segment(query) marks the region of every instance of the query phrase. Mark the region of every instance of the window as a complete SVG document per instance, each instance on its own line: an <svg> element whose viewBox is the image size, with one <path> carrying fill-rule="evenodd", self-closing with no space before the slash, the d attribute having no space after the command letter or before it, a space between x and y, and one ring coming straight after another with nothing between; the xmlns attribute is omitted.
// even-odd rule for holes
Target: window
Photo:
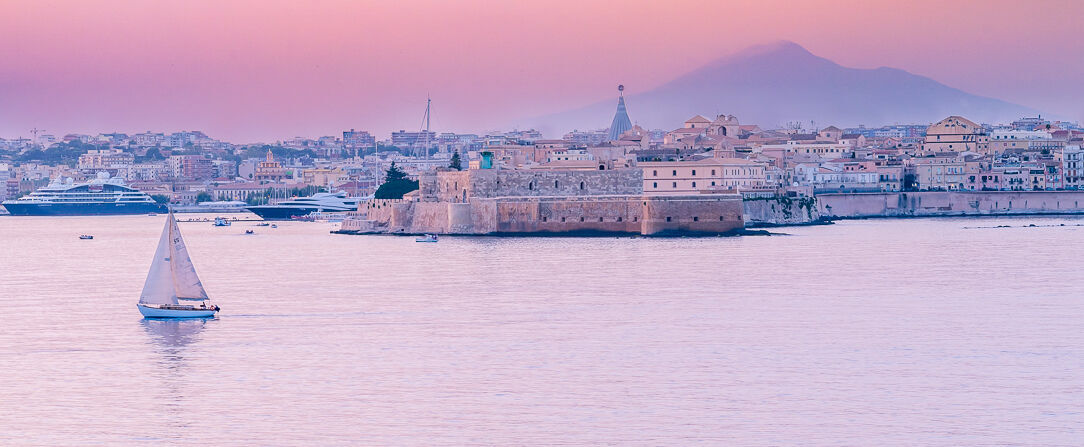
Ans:
<svg viewBox="0 0 1084 447"><path fill-rule="evenodd" d="M583 182L581 181L580 185L580 189L583 190L585 189L585 182Z"/></svg>
<svg viewBox="0 0 1084 447"><path fill-rule="evenodd" d="M623 218L619 216L620 217L617 217L616 221L618 222L622 222L623 220Z"/></svg>
<svg viewBox="0 0 1084 447"><path fill-rule="evenodd" d="M599 217L599 222L603 222L603 217Z"/></svg>
<svg viewBox="0 0 1084 447"><path fill-rule="evenodd" d="M542 217L542 222L547 222L547 217L545 216Z"/></svg>
<svg viewBox="0 0 1084 447"><path fill-rule="evenodd" d="M699 220L698 216L694 216L693 219L694 222L698 222Z"/></svg>
<svg viewBox="0 0 1084 447"><path fill-rule="evenodd" d="M676 189L677 187L677 182L673 182L672 185L672 187Z"/></svg>
<svg viewBox="0 0 1084 447"><path fill-rule="evenodd" d="M711 170L711 175L714 176L716 175L716 170L712 169L714 170Z"/></svg>
<svg viewBox="0 0 1084 447"><path fill-rule="evenodd" d="M582 216L580 219L581 222L584 222L585 220L584 216L583 218Z"/></svg>
<svg viewBox="0 0 1084 447"><path fill-rule="evenodd" d="M531 183L530 181L528 185L529 189L529 190L533 190L533 181Z"/></svg>
<svg viewBox="0 0 1084 447"><path fill-rule="evenodd" d="M652 173L653 176L658 176L658 172L657 170L653 170Z"/></svg>
<svg viewBox="0 0 1084 447"><path fill-rule="evenodd" d="M673 176L676 176L677 175L677 171L675 170L673 170L672 173Z"/></svg>
<svg viewBox="0 0 1084 447"><path fill-rule="evenodd" d="M716 182L714 181L712 181L711 184L711 186L716 186Z"/></svg>
<svg viewBox="0 0 1084 447"><path fill-rule="evenodd" d="M657 182L653 182L653 188L656 188L657 190L658 184Z"/></svg>
<svg viewBox="0 0 1084 447"><path fill-rule="evenodd" d="M556 179L554 182L554 188L558 188L558 182Z"/></svg>
<svg viewBox="0 0 1084 447"><path fill-rule="evenodd" d="M671 217L669 216L667 216L666 219L667 222L671 222Z"/></svg>
<svg viewBox="0 0 1084 447"><path fill-rule="evenodd" d="M692 183L692 187L695 188L697 186L695 181L693 182Z"/></svg>
<svg viewBox="0 0 1084 447"><path fill-rule="evenodd" d="M691 171L692 175L692 176L696 176L696 171L695 169Z"/></svg>
<svg viewBox="0 0 1084 447"><path fill-rule="evenodd" d="M565 222L566 220L565 216L564 218L563 216L561 219L561 222Z"/></svg>
<svg viewBox="0 0 1084 447"><path fill-rule="evenodd" d="M724 216L720 216L719 219L719 221L724 221Z"/></svg>

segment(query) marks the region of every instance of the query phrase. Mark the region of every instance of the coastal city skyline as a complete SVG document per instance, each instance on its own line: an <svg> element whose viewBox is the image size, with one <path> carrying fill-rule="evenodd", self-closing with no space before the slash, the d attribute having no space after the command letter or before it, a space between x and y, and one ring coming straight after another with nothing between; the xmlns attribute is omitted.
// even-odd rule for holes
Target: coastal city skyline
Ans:
<svg viewBox="0 0 1084 447"><path fill-rule="evenodd" d="M3 0L0 4L0 296L7 322L0 334L0 445L351 445L1068 446L1084 440L1084 290L1077 257L1084 249L1084 61L1079 33L1084 1L780 0L741 1L233 0Z"/></svg>
<svg viewBox="0 0 1084 447"><path fill-rule="evenodd" d="M553 137L572 129L548 129L537 119L608 100L614 84L630 85L629 95L651 91L684 74L757 45L791 40L817 55L845 66L863 69L892 66L967 92L1019 104L1053 119L1081 120L1078 79L1084 72L1084 64L1071 57L1073 18L1082 6L1075 2L942 4L931 1L896 10L888 2L849 7L829 2L753 6L692 3L669 5L626 3L618 10L590 1L571 15L533 3L488 6L426 2L386 4L323 2L319 5L231 2L218 7L199 2L138 7L122 0L89 7L59 3L4 2L0 46L16 62L5 69L0 87L0 135L22 137L35 127L76 133L200 130L227 140L245 143L330 134L353 127L380 133L414 129L427 95L436 98L433 127L458 132L534 127ZM952 26L925 25L913 19L927 10L938 11ZM792 120L834 121L828 116L802 113L762 125L774 127ZM720 97L718 109L694 112L752 115ZM908 123L914 120L881 118L835 125ZM679 11L694 11L675 28L664 17ZM449 8L475 11L444 24ZM650 122L642 112L640 125L663 128L669 122ZM484 57L459 64L459 57L467 51ZM985 33L981 30L1008 26L1014 34ZM79 67L77 74L61 74L68 65ZM583 124L584 129L608 124L602 121ZM486 36L502 34L499 46ZM371 17L391 17L399 20L365 20ZM621 33L617 28L637 29L637 33ZM786 70L789 62L781 60L778 70ZM820 32L831 22L832 33ZM243 14L248 21L230 21ZM892 104L876 105L890 111Z"/></svg>

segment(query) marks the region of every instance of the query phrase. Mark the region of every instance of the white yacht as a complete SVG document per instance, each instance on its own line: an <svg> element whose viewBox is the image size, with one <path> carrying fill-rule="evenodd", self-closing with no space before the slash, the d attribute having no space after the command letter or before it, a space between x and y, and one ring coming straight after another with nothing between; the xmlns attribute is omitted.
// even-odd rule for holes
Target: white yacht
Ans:
<svg viewBox="0 0 1084 447"><path fill-rule="evenodd" d="M291 199L274 205L264 205L247 207L246 209L258 215L265 220L288 220L292 218L304 216L314 213L356 211L358 207L358 202L366 199L364 198L350 197L344 192L336 193L317 193L311 196Z"/></svg>

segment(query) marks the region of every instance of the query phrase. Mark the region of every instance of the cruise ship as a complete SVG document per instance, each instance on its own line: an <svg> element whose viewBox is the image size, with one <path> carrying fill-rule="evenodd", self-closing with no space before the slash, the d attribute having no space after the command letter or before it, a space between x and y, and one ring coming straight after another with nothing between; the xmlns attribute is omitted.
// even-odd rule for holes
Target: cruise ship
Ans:
<svg viewBox="0 0 1084 447"><path fill-rule="evenodd" d="M344 192L336 193L317 193L308 197L296 198L271 205L252 206L245 208L266 220L286 220L307 215L314 212L337 212L356 211L358 207L358 202L365 198L350 197Z"/></svg>
<svg viewBox="0 0 1084 447"><path fill-rule="evenodd" d="M125 185L122 179L109 177L107 173L100 173L97 178L85 183L73 183L70 178L67 182L56 181L26 196L0 203L13 216L46 216L51 215L62 216L140 214L166 212L166 207L157 203L147 194Z"/></svg>

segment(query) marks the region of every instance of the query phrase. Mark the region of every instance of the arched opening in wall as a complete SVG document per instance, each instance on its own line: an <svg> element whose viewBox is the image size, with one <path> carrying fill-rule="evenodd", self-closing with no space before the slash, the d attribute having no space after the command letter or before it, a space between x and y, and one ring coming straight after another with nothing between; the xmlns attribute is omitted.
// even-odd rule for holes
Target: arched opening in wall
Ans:
<svg viewBox="0 0 1084 447"><path fill-rule="evenodd" d="M623 220L623 218L619 216L620 217L617 217L616 221L618 222L622 222Z"/></svg>
<svg viewBox="0 0 1084 447"><path fill-rule="evenodd" d="M554 182L554 187L555 189L558 188L558 182L556 179Z"/></svg>
<svg viewBox="0 0 1084 447"><path fill-rule="evenodd" d="M599 217L599 222L603 222L603 217Z"/></svg>
<svg viewBox="0 0 1084 447"><path fill-rule="evenodd" d="M548 220L546 216L543 216L542 218L542 222L547 222L547 220Z"/></svg>
<svg viewBox="0 0 1084 447"><path fill-rule="evenodd" d="M529 182L528 187L529 190L533 190L533 181L531 182Z"/></svg>
<svg viewBox="0 0 1084 447"><path fill-rule="evenodd" d="M693 219L694 222L698 222L699 220L698 216L694 216Z"/></svg>
<svg viewBox="0 0 1084 447"><path fill-rule="evenodd" d="M585 220L584 216L583 218L582 216L580 219L581 222L584 222Z"/></svg>
<svg viewBox="0 0 1084 447"><path fill-rule="evenodd" d="M599 170L602 171L600 170L605 170L605 166L603 165L599 165Z"/></svg>
<svg viewBox="0 0 1084 447"><path fill-rule="evenodd" d="M564 222L566 222L566 218L564 217L562 217L561 220L562 224Z"/></svg>
<svg viewBox="0 0 1084 447"><path fill-rule="evenodd" d="M666 217L666 222L671 222L672 218L669 216Z"/></svg>
<svg viewBox="0 0 1084 447"><path fill-rule="evenodd" d="M465 189L462 192L462 201L465 202L466 202L467 192Z"/></svg>
<svg viewBox="0 0 1084 447"><path fill-rule="evenodd" d="M584 190L585 188L585 182L581 181L580 186L580 190Z"/></svg>

